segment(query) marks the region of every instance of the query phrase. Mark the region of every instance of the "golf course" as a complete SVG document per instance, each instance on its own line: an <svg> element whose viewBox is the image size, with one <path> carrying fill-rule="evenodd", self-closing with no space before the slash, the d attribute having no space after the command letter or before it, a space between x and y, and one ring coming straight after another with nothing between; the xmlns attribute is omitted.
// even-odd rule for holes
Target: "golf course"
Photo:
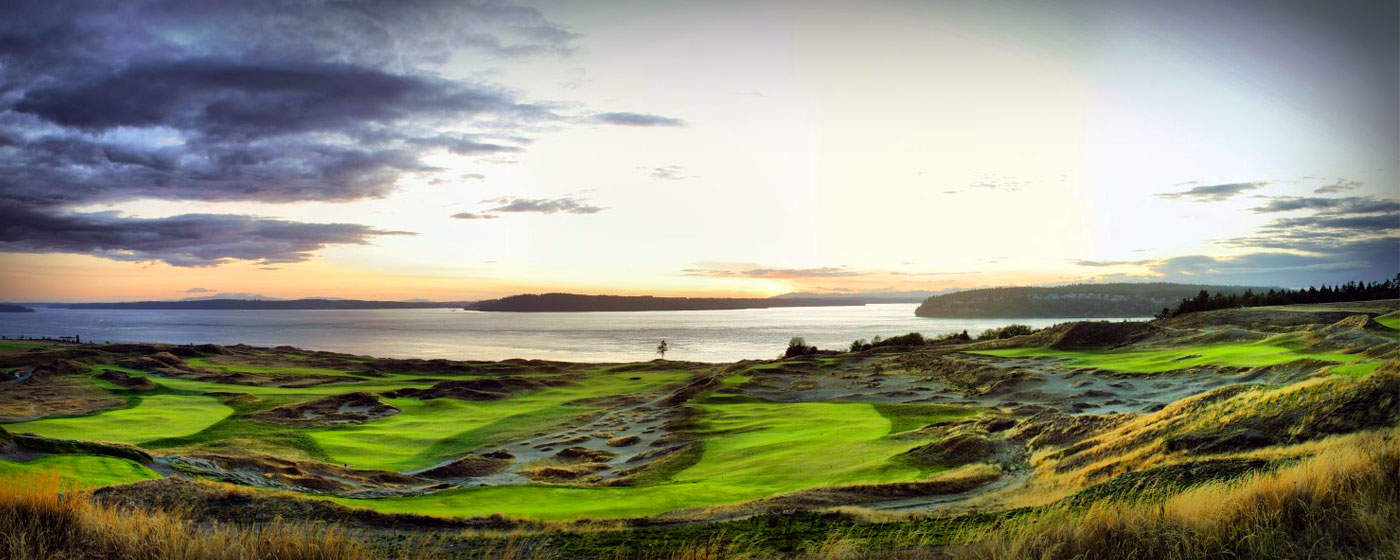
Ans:
<svg viewBox="0 0 1400 560"><path fill-rule="evenodd" d="M1321 306L1211 311L1146 322L1071 322L1047 328L993 330L980 336L908 337L836 351L791 347L784 358L715 364L664 360L611 364L514 360L483 362L380 358L285 347L0 342L0 370L33 393L0 392L0 473L8 480L45 480L95 501L161 509L177 503L206 521L237 519L246 506L270 516L312 516L392 552L405 535L434 539L465 558L524 543L563 554L669 557L700 541L737 554L813 554L831 547L941 546L970 540L1020 518L1069 519L1087 505L1170 499L1185 492L1228 493L1344 452L1359 443L1395 450L1400 337L1395 320L1400 299L1337 308ZM706 526L719 532L696 542Z"/></svg>

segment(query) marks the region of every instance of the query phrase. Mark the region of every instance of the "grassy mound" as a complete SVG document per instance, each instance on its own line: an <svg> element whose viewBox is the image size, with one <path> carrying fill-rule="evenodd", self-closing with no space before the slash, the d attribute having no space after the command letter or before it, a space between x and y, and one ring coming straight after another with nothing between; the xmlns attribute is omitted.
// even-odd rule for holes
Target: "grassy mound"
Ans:
<svg viewBox="0 0 1400 560"><path fill-rule="evenodd" d="M16 433L27 432L49 437L120 442L137 444L158 439L193 434L213 425L231 414L234 410L211 396L162 394L136 398L136 404L128 408L118 409L87 416L46 419L7 425L7 429Z"/></svg>
<svg viewBox="0 0 1400 560"><path fill-rule="evenodd" d="M932 468L953 466L984 461L991 458L995 452L995 445L985 434L971 431L952 434L939 440L911 449L903 454L906 459L915 465Z"/></svg>
<svg viewBox="0 0 1400 560"><path fill-rule="evenodd" d="M953 558L988 560L1016 559L1133 558L1148 560L1178 560L1220 558L1400 558L1400 534L1393 530L1400 518L1400 436L1393 430L1367 438L1354 448L1329 452L1292 467L1250 476L1242 480L1201 485L1157 503L1100 504L1085 508L1055 509L1000 527L968 536L975 544L949 550Z"/></svg>

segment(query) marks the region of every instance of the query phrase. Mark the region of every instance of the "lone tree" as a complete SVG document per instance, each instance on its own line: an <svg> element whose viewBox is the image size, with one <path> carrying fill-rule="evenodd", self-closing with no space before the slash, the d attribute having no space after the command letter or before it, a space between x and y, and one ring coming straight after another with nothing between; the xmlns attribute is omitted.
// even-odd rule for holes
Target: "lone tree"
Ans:
<svg viewBox="0 0 1400 560"><path fill-rule="evenodd" d="M661 359L664 359L665 354L669 348L667 343L663 338L660 342L656 349L656 353L660 356Z"/></svg>

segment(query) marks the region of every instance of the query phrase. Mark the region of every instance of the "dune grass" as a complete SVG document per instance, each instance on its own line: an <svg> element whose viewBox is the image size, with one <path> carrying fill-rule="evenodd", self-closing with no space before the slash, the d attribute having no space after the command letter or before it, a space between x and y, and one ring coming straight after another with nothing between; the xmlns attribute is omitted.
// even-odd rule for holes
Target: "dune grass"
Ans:
<svg viewBox="0 0 1400 560"><path fill-rule="evenodd" d="M338 499L343 504L386 512L455 516L502 514L538 519L617 518L657 514L678 509L735 503L818 486L909 481L934 474L891 459L921 442L888 438L894 423L869 403L766 403L740 397L713 396L697 404L701 414L693 431L704 447L697 462L655 485L631 487L577 487L542 485L505 486L452 490L424 496L372 500ZM923 424L966 413L930 405L924 409ZM912 424L917 414L912 409L900 411L902 422Z"/></svg>
<svg viewBox="0 0 1400 560"><path fill-rule="evenodd" d="M16 560L92 560L122 558L154 560L228 560L256 558L278 559L339 560L387 557L337 528L318 524L275 523L249 527L198 524L173 513L111 507L93 503L85 492L68 491L58 474L50 474L0 477L0 558ZM432 557L431 551L425 552L404 557Z"/></svg>
<svg viewBox="0 0 1400 560"><path fill-rule="evenodd" d="M1103 351L1069 351L1038 347L979 350L971 353L1005 357L1051 357L1067 359L1070 367L1094 368L1129 373L1155 373L1199 366L1260 367L1284 363L1300 359L1312 359L1346 364L1358 361L1359 355L1328 351L1307 351L1296 349L1293 338L1277 336L1255 342L1202 345L1155 350Z"/></svg>
<svg viewBox="0 0 1400 560"><path fill-rule="evenodd" d="M58 438L118 442L138 444L156 439L186 435L196 433L218 422L232 413L233 409L213 397L198 395L162 394L136 397L134 405L87 416L52 418L6 425L5 429L18 433L34 433L42 436Z"/></svg>
<svg viewBox="0 0 1400 560"><path fill-rule="evenodd" d="M950 550L952 558L987 560L1015 559L1128 558L1172 560L1222 558L1400 558L1400 538L1394 528L1400 517L1400 434L1393 429L1367 437L1359 445L1335 448L1291 467L1260 473L1237 481L1203 484L1160 501L1096 504L1085 509L1053 508L1015 523L976 532L965 537L976 544Z"/></svg>
<svg viewBox="0 0 1400 560"><path fill-rule="evenodd" d="M66 489L78 488L83 489L135 482L148 479L159 478L159 474L144 466L128 459L93 455L69 454L48 455L26 462L19 462L0 460L0 478L9 479L53 472L60 478L62 487Z"/></svg>

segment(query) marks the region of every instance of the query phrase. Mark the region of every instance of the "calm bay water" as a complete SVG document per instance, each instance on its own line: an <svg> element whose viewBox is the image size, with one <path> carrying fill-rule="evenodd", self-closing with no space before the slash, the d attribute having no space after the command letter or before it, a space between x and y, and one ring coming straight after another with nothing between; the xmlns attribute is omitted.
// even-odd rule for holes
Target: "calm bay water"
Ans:
<svg viewBox="0 0 1400 560"><path fill-rule="evenodd" d="M82 310L38 308L35 313L0 313L0 336L81 336L84 340L105 341L279 345L388 357L496 360L510 358L533 358L567 361L614 362L652 360L657 343L664 338L671 347L667 359L720 362L751 358L772 358L780 353L791 337L800 336L820 348L846 348L853 339L921 332L928 337L965 330L973 334L1013 322L1039 327L1065 321L1061 319L935 319L914 317L915 304L881 304L861 306L699 311L577 313L493 313L443 309L369 310Z"/></svg>

